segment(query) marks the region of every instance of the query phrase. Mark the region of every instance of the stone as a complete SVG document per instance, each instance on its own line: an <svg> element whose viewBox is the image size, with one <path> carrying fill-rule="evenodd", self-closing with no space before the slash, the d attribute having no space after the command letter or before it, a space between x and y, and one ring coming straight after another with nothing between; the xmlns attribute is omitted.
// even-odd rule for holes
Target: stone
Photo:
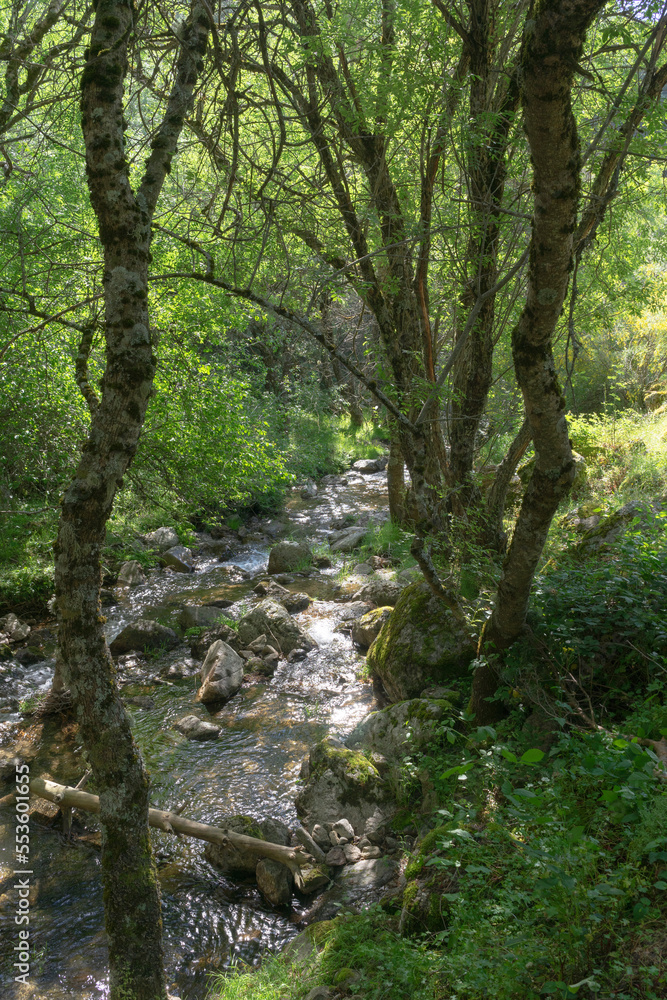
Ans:
<svg viewBox="0 0 667 1000"><path fill-rule="evenodd" d="M445 699L436 700L418 698L402 701L370 714L357 725L345 742L351 748L361 747L366 751L380 753L389 760L395 760L412 752L422 750L434 741L444 719L450 717L455 710L451 702Z"/></svg>
<svg viewBox="0 0 667 1000"><path fill-rule="evenodd" d="M382 471L387 465L387 456L383 456L379 458L369 459L363 459L353 462L352 469L363 474L372 474Z"/></svg>
<svg viewBox="0 0 667 1000"><path fill-rule="evenodd" d="M120 568L116 582L118 586L134 587L146 583L146 577L142 566L137 560L123 562Z"/></svg>
<svg viewBox="0 0 667 1000"><path fill-rule="evenodd" d="M178 545L170 548L163 552L160 558L162 564L173 569L177 572L183 572L188 573L194 571L194 559L190 549L182 545Z"/></svg>
<svg viewBox="0 0 667 1000"><path fill-rule="evenodd" d="M116 597L112 590L105 588L100 588L100 604L103 606L109 606L117 604L118 602Z"/></svg>
<svg viewBox="0 0 667 1000"><path fill-rule="evenodd" d="M373 845L368 845L361 848L361 857L364 859L371 859L378 858L382 855L379 846Z"/></svg>
<svg viewBox="0 0 667 1000"><path fill-rule="evenodd" d="M335 867L346 865L346 858L343 849L337 846L336 847L332 847L326 855L326 864Z"/></svg>
<svg viewBox="0 0 667 1000"><path fill-rule="evenodd" d="M342 815L348 819L354 831L363 831L366 819L374 813L378 807L388 806L390 801L389 789L371 760L359 751L352 751L336 741L329 739L316 744L302 768L302 775L306 782L296 796L297 813L307 828L317 823L323 826L328 822L335 823Z"/></svg>
<svg viewBox="0 0 667 1000"><path fill-rule="evenodd" d="M190 650L193 657L200 659L205 658L211 645L216 641L220 639L224 641L234 649L238 649L238 637L236 631L226 624L221 623L211 627L198 635L193 637L191 641Z"/></svg>
<svg viewBox="0 0 667 1000"><path fill-rule="evenodd" d="M343 850L347 863L355 863L361 860L361 851L355 844L346 844L343 848Z"/></svg>
<svg viewBox="0 0 667 1000"><path fill-rule="evenodd" d="M314 649L316 644L290 615L282 605L268 597L240 619L237 633L239 642L244 648L260 635L265 634L279 650L282 655L286 655L296 648Z"/></svg>
<svg viewBox="0 0 667 1000"><path fill-rule="evenodd" d="M283 541L273 546L269 554L268 571L270 575L286 573L312 565L313 555L310 546L304 542L293 542Z"/></svg>
<svg viewBox="0 0 667 1000"><path fill-rule="evenodd" d="M332 829L329 833L329 840L330 846L336 847L339 846L339 838L340 840L339 834Z"/></svg>
<svg viewBox="0 0 667 1000"><path fill-rule="evenodd" d="M300 489L300 497L303 499L313 499L317 497L318 493L318 488L313 480L308 480L304 486Z"/></svg>
<svg viewBox="0 0 667 1000"><path fill-rule="evenodd" d="M117 656L125 653L134 652L142 653L147 651L159 649L171 649L178 645L180 641L174 630L148 619L140 619L124 627L109 645L112 656Z"/></svg>
<svg viewBox="0 0 667 1000"><path fill-rule="evenodd" d="M381 682L389 700L393 702L414 698L430 683L445 683L454 678L469 678L468 667L475 655L475 645L468 631L463 617L458 617L424 584L412 584L403 591L392 614L369 649L367 662L371 672Z"/></svg>
<svg viewBox="0 0 667 1000"><path fill-rule="evenodd" d="M243 660L224 640L219 640L211 644L201 669L202 684L197 694L197 700L205 704L228 700L237 692L241 685L243 678Z"/></svg>
<svg viewBox="0 0 667 1000"><path fill-rule="evenodd" d="M324 555L314 556L314 565L320 569L324 569L331 568L333 564L331 560L328 556Z"/></svg>
<svg viewBox="0 0 667 1000"><path fill-rule="evenodd" d="M328 1000L331 995L331 991L326 986L320 985L312 988L306 996L305 1000Z"/></svg>
<svg viewBox="0 0 667 1000"><path fill-rule="evenodd" d="M278 820L267 818L259 821L246 815L216 818L215 826L272 843L288 846L291 838L289 828ZM254 874L259 860L259 855L243 848L236 848L230 844L224 845L207 843L204 851L207 861L223 872L234 874Z"/></svg>
<svg viewBox="0 0 667 1000"><path fill-rule="evenodd" d="M316 844L324 851L329 850L330 844L329 835L322 825L316 823L311 831L311 835Z"/></svg>
<svg viewBox="0 0 667 1000"><path fill-rule="evenodd" d="M377 637L382 628L392 614L393 609L390 607L379 607L369 612L352 622L351 635L353 641L363 647L368 648Z"/></svg>
<svg viewBox="0 0 667 1000"><path fill-rule="evenodd" d="M311 599L306 593L291 593L280 601L290 614L295 614L308 608L311 603Z"/></svg>
<svg viewBox="0 0 667 1000"><path fill-rule="evenodd" d="M262 525L263 532L271 538L275 538L285 530L286 526L284 523L278 520L271 520Z"/></svg>
<svg viewBox="0 0 667 1000"><path fill-rule="evenodd" d="M293 877L291 871L284 865L272 859L262 858L256 865L256 876L258 888L264 897L272 904L276 906L285 906L290 903L292 895Z"/></svg>
<svg viewBox="0 0 667 1000"><path fill-rule="evenodd" d="M369 602L381 607L394 607L405 588L405 583L399 582L378 577L367 583L354 595L355 600Z"/></svg>
<svg viewBox="0 0 667 1000"><path fill-rule="evenodd" d="M373 610L371 604L361 601L353 601L339 607L338 616L342 622L347 622L355 620Z"/></svg>
<svg viewBox="0 0 667 1000"><path fill-rule="evenodd" d="M399 871L399 865L393 860L386 858L361 860L354 864L347 867L339 875L337 879L338 885L346 890L349 899L355 898L366 893L383 887L395 878Z"/></svg>
<svg viewBox="0 0 667 1000"><path fill-rule="evenodd" d="M265 596L268 596L277 601L282 601L290 596L290 592L288 588L283 586L275 580L271 580L268 584Z"/></svg>
<svg viewBox="0 0 667 1000"><path fill-rule="evenodd" d="M220 732L220 728L193 715L189 715L173 723L173 727L189 739L199 741L214 739L218 738Z"/></svg>
<svg viewBox="0 0 667 1000"><path fill-rule="evenodd" d="M354 575L369 576L374 572L374 568L368 563L359 563L354 566L352 572Z"/></svg>
<svg viewBox="0 0 667 1000"><path fill-rule="evenodd" d="M178 534L172 527L163 526L143 536L143 540L152 548L158 549L158 551L162 552L179 545L180 541Z"/></svg>
<svg viewBox="0 0 667 1000"><path fill-rule="evenodd" d="M334 532L330 544L330 549L332 553L346 553L351 552L360 545L367 533L367 528L363 527L352 527L338 532Z"/></svg>
<svg viewBox="0 0 667 1000"><path fill-rule="evenodd" d="M315 866L302 866L301 871L302 885L299 891L306 895L312 894L328 885L331 880L331 873L325 864Z"/></svg>
<svg viewBox="0 0 667 1000"><path fill-rule="evenodd" d="M251 656L246 661L244 667L244 673L260 673L264 672L265 663L261 656ZM240 651L242 656L244 651Z"/></svg>
<svg viewBox="0 0 667 1000"><path fill-rule="evenodd" d="M389 820L381 811L377 810L372 816L367 819L364 828L364 839L366 839L372 844L378 845L383 842L388 824Z"/></svg>
<svg viewBox="0 0 667 1000"><path fill-rule="evenodd" d="M332 829L332 833L336 833L338 837L346 837L348 841L353 839L355 834L352 824L345 818L343 818L334 823Z"/></svg>
<svg viewBox="0 0 667 1000"><path fill-rule="evenodd" d="M186 629L208 625L215 623L222 617L222 611L219 607L186 605L179 614L178 619L179 624L182 628Z"/></svg>

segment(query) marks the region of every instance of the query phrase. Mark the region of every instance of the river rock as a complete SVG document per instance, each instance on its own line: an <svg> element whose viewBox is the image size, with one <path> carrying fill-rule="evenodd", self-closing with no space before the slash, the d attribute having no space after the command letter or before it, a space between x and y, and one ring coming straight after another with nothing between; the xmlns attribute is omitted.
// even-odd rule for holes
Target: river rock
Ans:
<svg viewBox="0 0 667 1000"><path fill-rule="evenodd" d="M204 703L209 703L227 700L237 692L243 680L243 660L229 645L222 640L218 640L212 644L202 665L201 672L202 684L197 694L197 700Z"/></svg>
<svg viewBox="0 0 667 1000"><path fill-rule="evenodd" d="M290 614L295 614L308 608L311 603L311 599L306 593L291 593L280 601Z"/></svg>
<svg viewBox="0 0 667 1000"><path fill-rule="evenodd" d="M365 474L371 474L379 472L386 468L388 460L386 456L372 459L362 459L353 463L352 468L356 471Z"/></svg>
<svg viewBox="0 0 667 1000"><path fill-rule="evenodd" d="M263 633L267 636L269 641L278 646L283 657L296 648L313 649L316 644L290 615L283 605L267 598L240 619L238 630L238 640L245 649L255 639Z"/></svg>
<svg viewBox="0 0 667 1000"><path fill-rule="evenodd" d="M194 571L194 559L190 549L181 545L177 545L163 552L160 558L162 564L173 569L178 572L183 572L188 573Z"/></svg>
<svg viewBox="0 0 667 1000"><path fill-rule="evenodd" d="M384 625L392 614L393 608L389 607L378 607L352 622L351 635L353 641L363 647L369 647L375 639Z"/></svg>
<svg viewBox="0 0 667 1000"><path fill-rule="evenodd" d="M370 581L365 584L355 593L354 598L360 600L372 603L381 607L394 607L405 587L405 583L393 581L379 577Z"/></svg>
<svg viewBox="0 0 667 1000"><path fill-rule="evenodd" d="M146 583L146 577L142 566L137 560L123 562L120 568L116 582L118 586L124 586L131 587L140 585Z"/></svg>
<svg viewBox="0 0 667 1000"><path fill-rule="evenodd" d="M357 832L363 832L366 819L374 813L378 807L387 807L390 799L388 788L372 762L361 751L353 751L332 740L323 740L315 746L302 767L302 776L306 784L298 793L296 800L297 813L307 827L335 822L342 816L346 817Z"/></svg>
<svg viewBox="0 0 667 1000"><path fill-rule="evenodd" d="M220 608L208 606L196 606L188 605L179 612L178 621L182 628L187 629L211 624L219 620L223 614Z"/></svg>
<svg viewBox="0 0 667 1000"><path fill-rule="evenodd" d="M238 648L238 637L235 630L226 624L220 623L212 627L192 638L190 648L192 656L200 660L205 658L210 647L213 643L219 640L223 640L235 650Z"/></svg>
<svg viewBox="0 0 667 1000"><path fill-rule="evenodd" d="M20 621L14 613L10 613L0 618L0 641L21 641L27 638L31 630L29 625Z"/></svg>
<svg viewBox="0 0 667 1000"><path fill-rule="evenodd" d="M286 573L312 565L313 555L311 548L304 542L290 542L286 541L277 543L270 551L268 565L268 573L271 575L275 574Z"/></svg>
<svg viewBox="0 0 667 1000"><path fill-rule="evenodd" d="M144 652L157 649L170 649L178 645L180 640L173 630L152 620L146 619L140 619L124 627L110 644L111 655L116 656L131 652Z"/></svg>
<svg viewBox="0 0 667 1000"><path fill-rule="evenodd" d="M290 903L292 895L293 877L291 871L284 865L274 860L263 858L256 864L256 877L259 890L270 903L277 906L285 906Z"/></svg>
<svg viewBox="0 0 667 1000"><path fill-rule="evenodd" d="M219 736L220 728L209 722L204 721L193 715L189 715L173 723L173 727L189 739L199 741L215 739Z"/></svg>
<svg viewBox="0 0 667 1000"><path fill-rule="evenodd" d="M303 499L313 499L317 497L318 493L318 488L316 484L313 480L309 479L300 491L300 497Z"/></svg>
<svg viewBox="0 0 667 1000"><path fill-rule="evenodd" d="M161 552L180 545L180 540L176 531L172 527L164 526L142 536L143 540L152 548L158 549Z"/></svg>
<svg viewBox="0 0 667 1000"><path fill-rule="evenodd" d="M370 576L374 572L374 568L368 563L359 563L353 567L352 574L359 576Z"/></svg>
<svg viewBox="0 0 667 1000"><path fill-rule="evenodd" d="M330 538L330 548L332 553L344 553L351 552L360 545L366 534L368 529L364 527L357 526L334 532Z"/></svg>
<svg viewBox="0 0 667 1000"><path fill-rule="evenodd" d="M301 869L302 886L299 891L306 895L312 894L328 885L331 880L331 872L325 864L315 866L308 866L304 865Z"/></svg>
<svg viewBox="0 0 667 1000"><path fill-rule="evenodd" d="M380 680L389 699L395 703L416 697L430 683L446 683L453 678L468 677L468 667L475 654L475 646L464 624L425 584L412 584L403 591L391 616L368 651L368 664L373 674Z"/></svg>
<svg viewBox="0 0 667 1000"><path fill-rule="evenodd" d="M268 818L258 821L246 815L235 815L237 816L217 818L215 822L215 826L272 843L288 846L291 838L289 828L280 821ZM218 869L234 874L254 874L260 857L256 853L227 844L223 845L207 843L204 852L207 860Z"/></svg>
<svg viewBox="0 0 667 1000"><path fill-rule="evenodd" d="M442 720L451 716L455 709L451 701L444 699L436 700L417 698L391 705L384 709L371 713L357 725L346 741L347 745L353 749L360 747L367 751L380 753L388 759L395 759L416 750L420 750L432 742L441 726Z"/></svg>
<svg viewBox="0 0 667 1000"><path fill-rule="evenodd" d="M341 622L351 622L362 617L373 609L371 603L360 601L353 601L341 606L338 612L338 616Z"/></svg>
<svg viewBox="0 0 667 1000"><path fill-rule="evenodd" d="M354 864L348 866L337 876L337 885L344 890L348 901L352 901L368 893L384 887L398 875L400 870L398 863L386 857L377 859L361 860Z"/></svg>

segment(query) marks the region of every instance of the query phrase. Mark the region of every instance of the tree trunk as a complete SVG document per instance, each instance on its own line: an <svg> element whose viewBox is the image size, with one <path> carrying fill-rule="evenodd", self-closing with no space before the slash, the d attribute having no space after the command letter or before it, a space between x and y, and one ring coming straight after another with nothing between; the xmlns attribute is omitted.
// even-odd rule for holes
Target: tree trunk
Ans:
<svg viewBox="0 0 667 1000"><path fill-rule="evenodd" d="M105 915L109 946L111 1000L157 1000L165 997L159 887L152 858L148 829L148 779L115 683L115 668L108 649L99 602L102 546L115 495L135 453L152 388L156 364L147 308L147 285L152 215L192 99L194 85L207 42L209 22L202 4L193 3L190 17L180 30L180 48L173 86L163 124L154 140L145 175L136 196L130 186L123 137L123 85L127 70L127 47L134 20L131 0L99 0L87 63L83 74L81 107L89 190L104 254L106 363L101 398L92 416L90 430L75 476L64 497L55 553L56 594L60 623L59 639L63 660L63 679L71 691L82 738L100 794Z"/></svg>
<svg viewBox="0 0 667 1000"><path fill-rule="evenodd" d="M522 97L525 125L533 166L534 211L526 303L512 336L513 360L536 453L535 467L524 498L502 574L494 607L480 639L480 651L493 658L514 642L523 630L532 581L555 510L571 488L575 470L565 416L565 401L558 383L552 349L552 336L565 299L572 259L580 184L580 156L578 134L570 102L574 68L578 65L587 28L603 4L602 0L551 0L535 10L536 19L526 22L522 53ZM498 677L488 661L482 661L474 676L470 708L479 724L492 720L498 716L498 705L486 700L497 691Z"/></svg>
<svg viewBox="0 0 667 1000"><path fill-rule="evenodd" d="M400 436L394 419L389 418L390 444L389 460L387 466L387 483L390 520L398 524L404 524L406 517L405 503L406 493L404 474L405 466L400 444Z"/></svg>

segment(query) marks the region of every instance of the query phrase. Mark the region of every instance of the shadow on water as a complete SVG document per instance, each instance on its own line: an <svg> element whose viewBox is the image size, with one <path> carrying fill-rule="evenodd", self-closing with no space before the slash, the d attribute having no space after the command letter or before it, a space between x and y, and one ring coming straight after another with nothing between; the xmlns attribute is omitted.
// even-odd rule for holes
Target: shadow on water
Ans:
<svg viewBox="0 0 667 1000"><path fill-rule="evenodd" d="M334 571L314 579L298 577L290 589L308 592L315 600L307 611L295 616L320 645L299 663L282 662L270 683L246 686L214 716L222 731L217 741L188 742L172 728L173 721L189 713L206 714L193 700L197 682L194 677L167 683L144 683L137 690L150 695L147 709L128 703L134 731L151 775L153 805L170 809L184 803L183 814L211 824L232 813L274 817L295 825L294 799L301 763L311 745L330 731L344 737L373 706L370 687L357 679L360 660L346 635L334 631L342 606L332 601L337 589ZM106 968L107 962L98 848L81 840L67 841L59 831L33 826L31 834L31 986L14 983L15 912L13 815L6 809L0 813L0 994L8 1000L66 1000L96 1000L107 995ZM166 964L170 989L183 1000L200 1000L207 994L206 974L240 963L255 964L264 950L278 950L296 934L302 904L295 898L291 907L280 910L264 903L254 884L232 884L206 862L202 843L152 830L162 890ZM230 564L201 560L192 575L158 573L130 592L109 612L108 633L111 638L129 621L151 616L173 625L183 605L219 599L257 601L251 589L266 568L268 545L243 549ZM291 500L286 506L294 532L321 543L331 520L349 514L372 514L386 506L386 481L381 474L330 486L317 500ZM0 742L6 747L17 738L18 700L49 687L53 660L24 667L14 661L2 665ZM86 768L73 727L63 731L45 722L40 754L31 771L75 784ZM94 817L80 815L88 828L94 827Z"/></svg>

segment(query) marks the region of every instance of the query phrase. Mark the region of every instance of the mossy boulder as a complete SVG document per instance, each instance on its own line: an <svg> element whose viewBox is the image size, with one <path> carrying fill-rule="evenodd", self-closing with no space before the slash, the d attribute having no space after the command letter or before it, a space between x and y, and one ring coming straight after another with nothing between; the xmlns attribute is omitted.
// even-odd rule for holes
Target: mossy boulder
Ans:
<svg viewBox="0 0 667 1000"><path fill-rule="evenodd" d="M404 589L391 616L368 651L368 664L371 671L381 682L390 701L397 702L417 697L428 684L448 684L452 679L468 676L468 666L475 654L475 646L462 617L457 616L425 584L415 583Z"/></svg>
<svg viewBox="0 0 667 1000"><path fill-rule="evenodd" d="M585 533L583 538L576 548L578 554L586 556L591 555L613 543L636 518L643 532L647 531L656 524L655 512L636 502L630 502L609 515L603 517Z"/></svg>
<svg viewBox="0 0 667 1000"><path fill-rule="evenodd" d="M366 648L370 646L377 637L382 628L389 618L393 609L390 607L380 607L370 611L363 615L358 619L352 622L351 635L354 642L361 646Z"/></svg>
<svg viewBox="0 0 667 1000"><path fill-rule="evenodd" d="M333 740L323 740L315 746L302 767L301 775L305 784L296 797L296 812L309 830L316 824L333 823L343 817L349 820L357 834L363 833L366 820L375 813L378 807L386 810L390 805L389 789L372 761L360 750L352 750Z"/></svg>
<svg viewBox="0 0 667 1000"><path fill-rule="evenodd" d="M429 699L419 698L396 703L384 709L370 714L356 727L346 741L350 748L362 748L380 753L388 759L400 757L412 751L421 750L435 739L443 719L449 717L453 711L452 701L444 699Z"/></svg>
<svg viewBox="0 0 667 1000"><path fill-rule="evenodd" d="M270 818L258 820L246 815L217 818L215 825L223 829L227 829L240 834L284 846L289 846L291 834L288 828L280 821ZM207 843L204 852L208 862L223 872L238 875L255 874L260 857L253 852L233 847L231 844L223 845Z"/></svg>

